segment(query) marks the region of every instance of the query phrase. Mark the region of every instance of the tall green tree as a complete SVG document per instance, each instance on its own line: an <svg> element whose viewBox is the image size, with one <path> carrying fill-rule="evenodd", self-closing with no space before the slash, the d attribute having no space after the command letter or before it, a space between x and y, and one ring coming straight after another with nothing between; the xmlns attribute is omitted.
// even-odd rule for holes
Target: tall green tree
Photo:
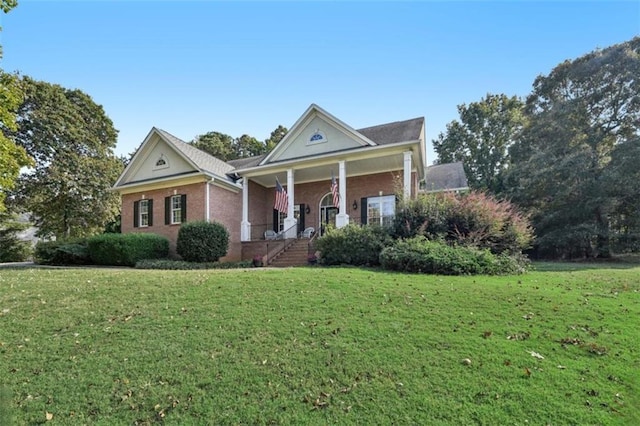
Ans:
<svg viewBox="0 0 640 426"><path fill-rule="evenodd" d="M509 177L513 198L532 212L532 220L538 236L537 247L544 254L559 256L610 256L612 227L616 222L615 216L620 200L610 179L606 179L614 151L632 143L640 132L640 38L635 38L628 42L597 50L572 61L568 60L558 65L546 76L540 76L534 81L533 91L527 100L526 109L530 122L511 152L513 164Z"/></svg>
<svg viewBox="0 0 640 426"><path fill-rule="evenodd" d="M6 210L5 204L5 200L7 192L14 188L17 177L18 178L21 168L33 165L33 161L22 147L16 145L14 141L8 137L8 134L17 130L16 117L16 111L23 99L23 94L17 76L6 73L0 70L0 214Z"/></svg>
<svg viewBox="0 0 640 426"><path fill-rule="evenodd" d="M6 73L0 69L0 213L6 211L5 200L7 191L12 189L19 174L21 168L32 165L32 161L27 155L25 151L10 140L6 135L7 132L16 131L16 110L19 105L23 97L17 76ZM5 14L18 5L16 0L0 0L0 10ZM0 60L2 57L2 47L0 44Z"/></svg>
<svg viewBox="0 0 640 426"><path fill-rule="evenodd" d="M273 131L268 139L262 142L249 135L245 134L235 139L229 135L215 131L208 132L193 139L190 144L199 149L208 153L221 160L226 161L242 158L246 158L263 154L270 151L287 133L287 129L280 125Z"/></svg>
<svg viewBox="0 0 640 426"><path fill-rule="evenodd" d="M216 131L212 131L198 136L190 143L195 147L210 154L211 155L221 160L226 161L235 159L234 140L231 136Z"/></svg>
<svg viewBox="0 0 640 426"><path fill-rule="evenodd" d="M265 140L266 152L270 152L284 137L288 133L288 129L282 125L278 125L278 127L272 131L268 139Z"/></svg>
<svg viewBox="0 0 640 426"><path fill-rule="evenodd" d="M235 158L246 158L258 155L264 154L266 151L266 145L255 138L246 134L245 134L234 140L234 152Z"/></svg>
<svg viewBox="0 0 640 426"><path fill-rule="evenodd" d="M503 175L509 165L509 149L517 138L526 121L523 111L524 103L517 97L509 97L503 94L498 95L488 94L478 102L473 102L468 105L464 104L457 106L461 119L450 122L447 126L446 133L440 133L437 139L433 141L433 147L438 156L437 163L445 163L462 161L471 188L479 190L487 190L493 193L500 193L503 189Z"/></svg>
<svg viewBox="0 0 640 426"><path fill-rule="evenodd" d="M101 231L106 223L113 220L119 211L119 198L109 190L123 169L122 163L114 154L117 132L101 106L96 104L88 95L79 90L70 90L57 85L39 81L24 76L22 81L26 96L18 110L18 127L11 135L15 143L25 149L29 155L35 159L35 167L31 171L20 176L15 192L15 205L22 210L30 212L41 236L54 236L58 238L89 235Z"/></svg>

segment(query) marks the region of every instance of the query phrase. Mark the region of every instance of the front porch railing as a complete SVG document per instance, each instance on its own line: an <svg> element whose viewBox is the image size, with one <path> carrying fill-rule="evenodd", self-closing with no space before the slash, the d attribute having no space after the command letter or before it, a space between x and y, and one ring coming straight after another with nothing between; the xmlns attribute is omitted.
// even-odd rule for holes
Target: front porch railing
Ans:
<svg viewBox="0 0 640 426"><path fill-rule="evenodd" d="M292 226L278 233L278 238L273 240L268 240L266 245L266 249L267 255L266 264L269 265L273 259L286 249L290 245L298 238L290 238L288 239L284 237L289 234L293 228L297 228L297 223L294 223Z"/></svg>

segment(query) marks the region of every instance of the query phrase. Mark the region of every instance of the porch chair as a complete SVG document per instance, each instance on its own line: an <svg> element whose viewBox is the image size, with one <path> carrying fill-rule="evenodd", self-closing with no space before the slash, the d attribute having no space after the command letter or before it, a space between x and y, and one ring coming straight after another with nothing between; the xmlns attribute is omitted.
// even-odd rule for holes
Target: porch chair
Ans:
<svg viewBox="0 0 640 426"><path fill-rule="evenodd" d="M275 240L278 238L278 234L273 230L266 230L264 233L264 239L267 240Z"/></svg>
<svg viewBox="0 0 640 426"><path fill-rule="evenodd" d="M313 227L307 227L301 234L303 238L311 238L315 231L315 228Z"/></svg>

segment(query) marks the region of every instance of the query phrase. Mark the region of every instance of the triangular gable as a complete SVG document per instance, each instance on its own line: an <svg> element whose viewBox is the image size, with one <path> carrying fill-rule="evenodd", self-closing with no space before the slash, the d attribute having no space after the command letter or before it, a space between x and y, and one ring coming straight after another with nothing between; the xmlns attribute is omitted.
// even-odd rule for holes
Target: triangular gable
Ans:
<svg viewBox="0 0 640 426"><path fill-rule="evenodd" d="M165 132L153 127L115 184L114 188L135 182L148 181L154 179L187 174L201 171L195 162L181 152L169 138L170 135Z"/></svg>
<svg viewBox="0 0 640 426"><path fill-rule="evenodd" d="M287 134L259 165L263 165L279 161L318 156L325 154L370 146L376 146L376 144L365 136L359 133L354 129L316 105L312 104L295 123Z"/></svg>

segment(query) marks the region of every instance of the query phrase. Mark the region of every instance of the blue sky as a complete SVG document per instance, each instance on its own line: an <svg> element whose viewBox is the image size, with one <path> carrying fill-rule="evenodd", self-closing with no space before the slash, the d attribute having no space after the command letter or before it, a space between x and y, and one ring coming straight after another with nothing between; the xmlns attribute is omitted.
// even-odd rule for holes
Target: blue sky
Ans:
<svg viewBox="0 0 640 426"><path fill-rule="evenodd" d="M116 153L126 155L136 149L154 125L188 141L197 135L215 130L236 137L246 133L264 141L279 124L290 127L312 102L356 128L422 116L426 118L429 165L435 158L429 143L458 116L457 105L480 100L487 93L527 96L536 76L549 73L557 63L640 35L640 1L432 2L339 2L115 1L52 1L20 0L18 7L2 18L3 69L85 92L103 107L119 132Z"/></svg>

